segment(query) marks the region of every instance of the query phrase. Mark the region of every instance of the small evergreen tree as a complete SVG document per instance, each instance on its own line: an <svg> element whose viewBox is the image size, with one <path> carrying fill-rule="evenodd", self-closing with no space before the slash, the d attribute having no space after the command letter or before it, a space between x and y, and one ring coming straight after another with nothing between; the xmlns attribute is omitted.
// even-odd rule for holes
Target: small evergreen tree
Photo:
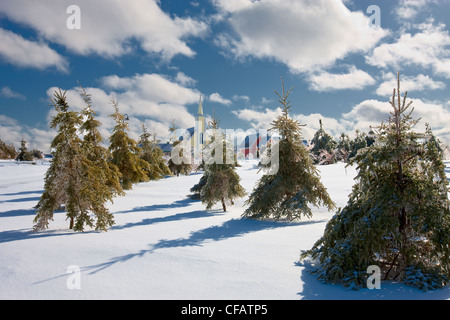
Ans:
<svg viewBox="0 0 450 320"><path fill-rule="evenodd" d="M21 141L21 146L19 149L19 153L16 159L16 160L21 161L31 161L33 160L33 156L32 153L29 152L26 146L26 142L23 138Z"/></svg>
<svg viewBox="0 0 450 320"><path fill-rule="evenodd" d="M107 162L107 150L101 146L102 138L98 130L99 122L94 119L94 112L91 107L90 96L82 89L81 94L87 105L80 113L70 111L66 99L65 93L60 90L55 92L53 101L57 114L52 120L51 127L57 129L58 133L52 142L53 158L49 168L46 173L44 191L36 207L35 230L41 230L46 229L56 210L64 205L67 217L70 221L69 228L75 231L83 231L86 225L104 231L114 223L113 216L105 206L105 202L112 201L114 196L123 194L119 181L120 174L117 168L112 164ZM83 141L78 137L78 130L84 133ZM97 217L95 222L93 216Z"/></svg>
<svg viewBox="0 0 450 320"><path fill-rule="evenodd" d="M322 164L324 159L329 160L323 164L328 164L336 162L334 155L335 150L337 145L337 143L330 134L327 133L323 128L322 120L319 120L320 126L319 130L315 134L311 142L312 146L311 152L314 156L316 164Z"/></svg>
<svg viewBox="0 0 450 320"><path fill-rule="evenodd" d="M226 140L224 133L219 128L219 123L214 116L210 124L212 128L212 135L210 143L205 148L204 156L206 155L204 161L205 173L200 182L205 181L204 185L201 187L200 196L202 203L206 204L207 209L211 209L213 205L219 202L222 204L223 212L227 211L227 205L234 204L234 200L245 196L245 190L240 184L240 178L235 169L235 163L234 150ZM215 153L219 150L219 154Z"/></svg>
<svg viewBox="0 0 450 320"><path fill-rule="evenodd" d="M111 101L116 111L110 116L115 119L116 124L114 127L113 132L109 139L110 141L109 151L111 152L111 161L119 170L121 174L121 185L124 190L128 190L132 188L132 184L144 181L148 181L148 177L146 172L149 168L149 164L140 158L141 151L135 140L128 136L129 127L124 115L119 112L118 102L113 97Z"/></svg>
<svg viewBox="0 0 450 320"><path fill-rule="evenodd" d="M101 124L95 117L95 113L91 105L91 97L81 86L81 95L86 105L81 114L85 120L79 130L84 134L81 146L82 151L85 155L83 166L83 186L79 195L84 205L80 207L80 212L74 229L78 231L82 231L85 224L94 228L94 222L91 213L95 215L96 219L95 224L95 229L105 231L114 224L113 216L105 205L106 201L113 202L113 198L119 195L124 195L120 182L120 178L121 174L116 166L108 161L109 154L107 149L102 146L103 138L98 129Z"/></svg>
<svg viewBox="0 0 450 320"><path fill-rule="evenodd" d="M358 150L366 148L368 146L367 144L368 140L366 139L366 135L364 132L360 132L357 128L356 130L356 135L354 139L350 141L350 146L349 159L355 157L358 152Z"/></svg>
<svg viewBox="0 0 450 320"><path fill-rule="evenodd" d="M152 180L157 180L171 174L170 170L167 166L163 157L164 156L163 152L157 143L155 133L153 141L150 141L150 133L148 133L145 123L141 123L142 133L139 142L141 153L140 158L148 163L148 166L145 170L149 179Z"/></svg>
<svg viewBox="0 0 450 320"><path fill-rule="evenodd" d="M289 111L291 107L288 97L293 88L286 92L282 82L282 95L275 91L279 98L283 111L283 115L277 117L272 124L272 129L277 131L281 135L281 139L277 142L279 153L279 168L275 174L266 174L261 177L246 203L250 206L245 211L243 216L248 218L257 219L272 218L276 220L284 219L291 220L299 218L303 215L309 217L313 216L309 204L316 206L323 205L331 210L335 206L322 183L317 170L314 166L310 153L302 141L301 126L298 121L289 118ZM268 170L269 165L260 168Z"/></svg>
<svg viewBox="0 0 450 320"><path fill-rule="evenodd" d="M336 158L338 161L342 161L347 162L349 156L350 150L350 140L347 134L345 133L341 133L338 144L336 148Z"/></svg>
<svg viewBox="0 0 450 320"><path fill-rule="evenodd" d="M64 204L65 206L67 217L70 221L69 228L73 229L75 221L80 211L79 195L83 184L83 175L82 164L85 160L81 148L81 140L77 134L77 129L82 123L82 117L77 112L69 110L69 106L66 100L66 93L59 90L54 92L54 97L51 101L57 113L52 119L50 127L56 129L58 133L53 140L51 146L53 150L53 159L46 173L45 178L44 191L38 203L35 208L37 213L34 221L35 223L34 230L42 230L48 227L49 220L52 220L54 211Z"/></svg>
<svg viewBox="0 0 450 320"><path fill-rule="evenodd" d="M402 280L406 283L425 289L443 287L450 279L450 215L447 182L443 157L432 137L431 129L427 128L425 135L412 131L418 120L413 120L409 109L412 102L406 103L406 92L402 100L400 94L400 81L398 75L398 84L390 103L393 109L388 123L384 123L377 129L375 143L360 151L349 163L359 165L355 184L346 206L335 215L328 223L323 237L316 242L312 249L302 254L303 258L309 257L319 262L319 278L325 281L339 282L354 288L365 286L368 266L373 265L379 266L384 280Z"/></svg>

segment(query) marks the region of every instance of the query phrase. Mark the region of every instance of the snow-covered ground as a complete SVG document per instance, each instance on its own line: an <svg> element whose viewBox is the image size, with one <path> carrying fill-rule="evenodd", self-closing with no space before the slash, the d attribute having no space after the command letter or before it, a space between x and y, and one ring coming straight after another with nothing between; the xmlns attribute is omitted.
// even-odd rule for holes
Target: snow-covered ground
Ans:
<svg viewBox="0 0 450 320"><path fill-rule="evenodd" d="M116 225L107 232L87 231L81 234L69 231L64 212L57 212L48 231L32 233L34 207L43 191L43 178L48 165L42 164L17 165L12 162L2 161L0 168L0 299L213 299L263 299L267 300L318 299L450 299L450 288L425 292L397 283L382 282L381 289L350 291L338 285L321 284L299 260L300 251L309 249L323 233L326 223L334 213L321 208L315 209L313 218L293 223L246 220L241 218L246 198L239 201L224 214L217 205L217 210L206 211L201 202L188 199L189 189L200 179L200 174L176 177L136 185L123 197L116 198L110 208L115 217ZM355 168L345 168L344 163L320 167L322 179L334 201L341 207L345 205L355 177ZM237 169L249 194L258 178L255 162L249 161Z"/></svg>

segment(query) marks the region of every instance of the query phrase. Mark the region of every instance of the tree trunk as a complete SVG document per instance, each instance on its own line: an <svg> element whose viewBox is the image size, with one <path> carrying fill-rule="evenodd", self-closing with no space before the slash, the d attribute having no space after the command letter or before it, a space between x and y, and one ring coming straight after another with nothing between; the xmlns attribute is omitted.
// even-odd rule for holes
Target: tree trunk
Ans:
<svg viewBox="0 0 450 320"><path fill-rule="evenodd" d="M224 198L222 197L221 201L222 199L222 203L223 211L226 212L226 207Z"/></svg>

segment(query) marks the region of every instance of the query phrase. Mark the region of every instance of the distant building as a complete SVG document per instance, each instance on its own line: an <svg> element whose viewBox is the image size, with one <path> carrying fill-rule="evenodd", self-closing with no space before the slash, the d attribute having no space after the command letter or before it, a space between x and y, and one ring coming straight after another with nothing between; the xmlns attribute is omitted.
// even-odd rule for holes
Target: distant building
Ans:
<svg viewBox="0 0 450 320"><path fill-rule="evenodd" d="M200 95L198 110L195 120L194 127L191 127L185 130L185 132L177 138L181 141L185 139L190 140L192 149L195 156L201 157L203 149L206 143L205 139L206 137L205 132L206 130L205 117L203 113L203 109L202 96Z"/></svg>

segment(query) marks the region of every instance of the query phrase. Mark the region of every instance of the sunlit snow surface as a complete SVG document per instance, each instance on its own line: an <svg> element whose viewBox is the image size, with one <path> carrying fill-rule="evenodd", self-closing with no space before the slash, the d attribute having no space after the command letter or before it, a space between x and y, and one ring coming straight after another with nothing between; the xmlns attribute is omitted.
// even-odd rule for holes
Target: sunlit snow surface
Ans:
<svg viewBox="0 0 450 320"><path fill-rule="evenodd" d="M352 291L338 285L320 283L299 260L301 250L310 249L323 233L326 223L334 213L322 208L314 208L312 218L290 223L241 219L247 197L238 201L224 213L219 205L208 212L202 203L188 198L189 190L202 177L200 173L137 184L123 197L116 198L109 206L117 224L107 232L88 231L75 233L68 229L65 212L57 212L47 231L32 233L34 208L43 191L43 179L49 164L18 164L8 161L0 161L0 299L244 299L450 299L450 288L425 292L397 283L381 282L381 289ZM322 179L331 197L339 207L345 206L356 172L354 168L339 164L319 167ZM245 161L238 170L244 186L249 194L262 173L257 173L256 161Z"/></svg>

